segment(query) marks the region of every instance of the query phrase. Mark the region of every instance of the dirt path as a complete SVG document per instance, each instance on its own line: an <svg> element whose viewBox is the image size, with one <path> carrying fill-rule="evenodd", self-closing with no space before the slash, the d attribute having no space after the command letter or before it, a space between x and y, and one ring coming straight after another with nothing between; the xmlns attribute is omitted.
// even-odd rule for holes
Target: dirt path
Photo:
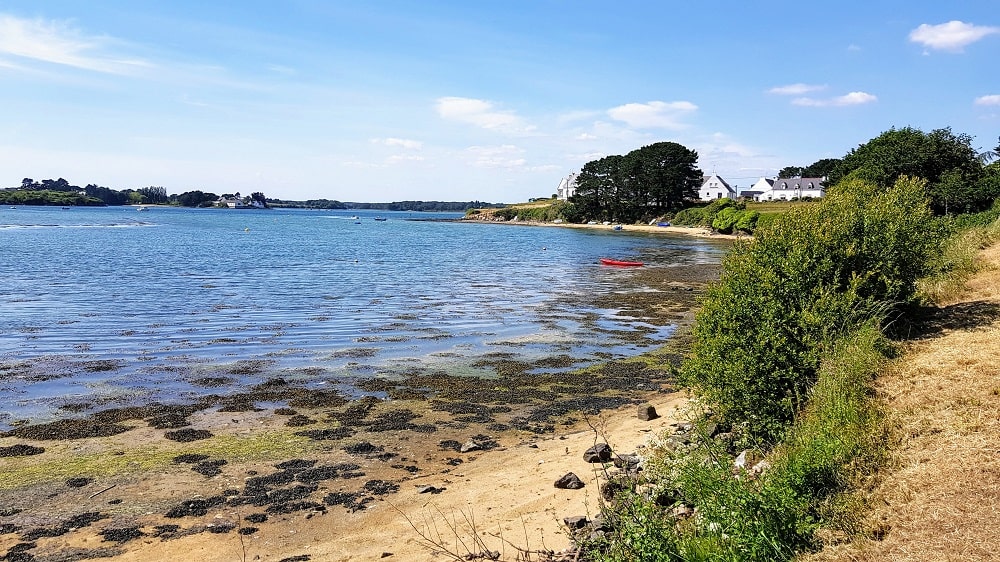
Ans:
<svg viewBox="0 0 1000 562"><path fill-rule="evenodd" d="M885 535L882 541L868 541L828 549L810 560L846 560L940 561L1000 560L1000 360L1000 244L981 253L989 268L978 273L967 285L966 293L940 309L937 323L929 334L913 343L894 372L880 381L880 389L887 398L891 413L898 422L901 441L897 464L876 492L878 508L872 525Z"/></svg>

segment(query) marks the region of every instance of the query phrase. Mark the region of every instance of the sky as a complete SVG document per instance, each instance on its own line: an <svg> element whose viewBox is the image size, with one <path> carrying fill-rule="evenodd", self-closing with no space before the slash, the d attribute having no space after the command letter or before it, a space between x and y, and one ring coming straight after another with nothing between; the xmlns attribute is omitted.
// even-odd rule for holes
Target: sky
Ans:
<svg viewBox="0 0 1000 562"><path fill-rule="evenodd" d="M157 1L0 0L0 186L20 186L22 178L58 179L119 189L161 186L169 192L264 193L270 198L383 202L407 200L514 202L553 195L560 179L590 161L662 141L677 142L697 152L703 173L715 173L742 189L786 166L806 166L822 158L838 158L890 128L915 127L926 132L943 127L971 135L976 150L993 149L1000 135L1000 13L995 0L791 2L565 1L544 0L464 1L411 0Z"/></svg>

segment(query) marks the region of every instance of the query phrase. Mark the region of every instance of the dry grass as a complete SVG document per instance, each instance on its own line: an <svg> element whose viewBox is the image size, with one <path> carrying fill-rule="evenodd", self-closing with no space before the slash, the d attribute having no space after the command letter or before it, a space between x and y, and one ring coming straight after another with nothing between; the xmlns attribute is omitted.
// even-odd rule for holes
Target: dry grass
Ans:
<svg viewBox="0 0 1000 562"><path fill-rule="evenodd" d="M940 329L913 343L894 370L878 382L898 426L900 440L896 463L875 492L876 508L870 523L882 540L867 540L826 549L805 559L867 561L1000 560L1000 266L1000 245L995 245L980 254L986 266L969 280L965 291L944 307Z"/></svg>

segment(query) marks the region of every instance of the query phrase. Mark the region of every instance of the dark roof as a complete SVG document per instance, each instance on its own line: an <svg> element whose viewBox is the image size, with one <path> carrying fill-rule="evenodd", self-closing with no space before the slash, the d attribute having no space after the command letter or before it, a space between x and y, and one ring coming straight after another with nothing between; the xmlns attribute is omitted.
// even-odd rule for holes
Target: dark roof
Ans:
<svg viewBox="0 0 1000 562"><path fill-rule="evenodd" d="M818 176L813 178L779 178L774 181L773 185L774 189L787 189L791 190L798 189L819 189L823 188L823 183L826 179ZM787 184L787 187L782 187L782 183ZM809 186L810 182L813 186Z"/></svg>

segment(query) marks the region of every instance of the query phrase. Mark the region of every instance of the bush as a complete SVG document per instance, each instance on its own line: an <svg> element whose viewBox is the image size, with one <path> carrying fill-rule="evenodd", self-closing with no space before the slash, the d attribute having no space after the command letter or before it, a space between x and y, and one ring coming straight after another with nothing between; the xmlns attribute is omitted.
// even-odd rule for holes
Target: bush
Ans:
<svg viewBox="0 0 1000 562"><path fill-rule="evenodd" d="M635 493L625 493L603 510L606 539L585 545L594 559L607 561L660 560L719 560L766 561L791 560L797 552L818 546L816 531L823 527L855 534L861 525L850 496L837 495L863 481L887 461L887 433L882 410L870 391L874 377L884 366L891 349L874 323L868 323L835 344L824 354L816 387L810 392L809 403L790 430L786 442L770 456L771 467L755 478L748 475L734 476L732 460L723 444L699 432L693 450L659 451L646 462L646 482L636 482L636 488L658 491L645 497ZM696 509L698 516L676 519L668 509L658 506L654 498L672 497L676 504Z"/></svg>
<svg viewBox="0 0 1000 562"><path fill-rule="evenodd" d="M815 380L820 356L828 345L848 329L914 300L917 279L926 271L927 261L937 244L937 230L928 227L932 217L923 194L923 182L904 178L888 191L861 181L843 182L817 205L790 210L765 228L758 227L754 241L737 242L724 261L722 278L708 290L695 324L692 356L681 369L682 379L710 401L724 419L758 442L776 442L805 400L807 390Z"/></svg>

